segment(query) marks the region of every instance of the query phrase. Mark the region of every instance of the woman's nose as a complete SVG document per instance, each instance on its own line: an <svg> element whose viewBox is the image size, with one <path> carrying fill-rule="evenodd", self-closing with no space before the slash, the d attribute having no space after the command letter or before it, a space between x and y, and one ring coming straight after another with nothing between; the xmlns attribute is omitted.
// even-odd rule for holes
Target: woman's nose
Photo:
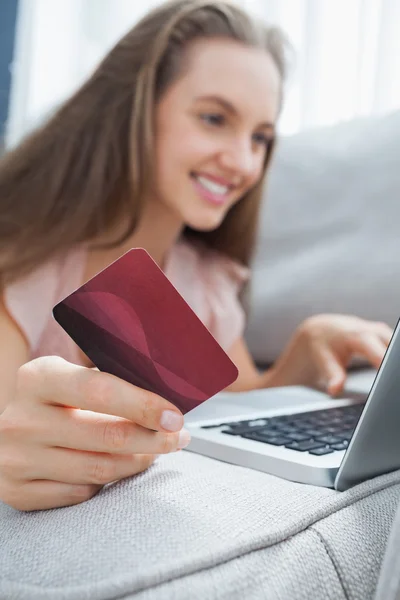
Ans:
<svg viewBox="0 0 400 600"><path fill-rule="evenodd" d="M228 147L225 148L222 154L221 159L225 168L246 179L255 175L258 167L259 159L250 142L246 141L241 141L235 140L230 143Z"/></svg>

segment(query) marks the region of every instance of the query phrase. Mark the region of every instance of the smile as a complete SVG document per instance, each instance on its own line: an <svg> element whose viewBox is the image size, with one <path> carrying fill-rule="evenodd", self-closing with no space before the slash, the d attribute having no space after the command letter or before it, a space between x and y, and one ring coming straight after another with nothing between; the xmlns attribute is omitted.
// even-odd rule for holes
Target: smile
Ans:
<svg viewBox="0 0 400 600"><path fill-rule="evenodd" d="M203 198L216 205L220 205L224 203L227 199L231 190L232 186L228 185L222 185L213 181L206 177L201 175L197 175L192 172L191 177L194 183L196 189L200 194Z"/></svg>
<svg viewBox="0 0 400 600"><path fill-rule="evenodd" d="M212 193L220 195L225 195L229 192L230 186L222 185L210 180L203 176L198 175L198 176L194 175L195 178L204 188Z"/></svg>

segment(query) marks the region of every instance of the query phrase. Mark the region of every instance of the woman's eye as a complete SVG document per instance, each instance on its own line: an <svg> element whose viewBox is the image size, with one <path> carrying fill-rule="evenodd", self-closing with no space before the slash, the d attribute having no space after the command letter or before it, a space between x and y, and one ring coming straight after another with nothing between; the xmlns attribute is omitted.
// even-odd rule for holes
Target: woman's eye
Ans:
<svg viewBox="0 0 400 600"><path fill-rule="evenodd" d="M267 149L268 149L271 143L271 138L263 134L255 134L253 137L253 138L256 143L264 145Z"/></svg>
<svg viewBox="0 0 400 600"><path fill-rule="evenodd" d="M210 113L205 113L207 114L202 114L200 117L203 121L211 125L219 125L223 124L224 120L224 119L223 115Z"/></svg>

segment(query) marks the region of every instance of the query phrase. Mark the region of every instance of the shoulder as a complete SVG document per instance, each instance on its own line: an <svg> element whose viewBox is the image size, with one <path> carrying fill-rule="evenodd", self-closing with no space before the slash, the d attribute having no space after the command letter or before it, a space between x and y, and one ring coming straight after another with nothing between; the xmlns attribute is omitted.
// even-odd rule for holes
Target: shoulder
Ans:
<svg viewBox="0 0 400 600"><path fill-rule="evenodd" d="M83 252L80 248L69 251L64 254L50 259L25 276L12 283L5 288L3 295L4 306L24 334L32 352L36 349L48 322L52 317L52 309L54 305L80 285L80 280L83 263Z"/></svg>

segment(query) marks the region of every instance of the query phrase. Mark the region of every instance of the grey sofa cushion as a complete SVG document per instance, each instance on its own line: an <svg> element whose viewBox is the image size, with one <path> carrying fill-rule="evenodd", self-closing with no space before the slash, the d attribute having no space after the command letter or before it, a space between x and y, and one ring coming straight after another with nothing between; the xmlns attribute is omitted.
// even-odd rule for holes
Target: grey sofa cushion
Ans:
<svg viewBox="0 0 400 600"><path fill-rule="evenodd" d="M249 598L274 600L299 599L372 599L384 548L400 495L400 472L385 475L343 493L289 482L260 472L230 465L184 451L162 458L144 474L108 486L90 501L77 506L32 513L21 513L0 503L0 599L5 600L54 600L179 599L196 598L241 600ZM373 544L374 535L380 542Z"/></svg>
<svg viewBox="0 0 400 600"><path fill-rule="evenodd" d="M400 111L383 117L355 120L332 127L303 132L281 140L266 190L260 229L260 238L255 258L250 320L245 334L253 356L261 363L271 363L276 359L299 323L311 314L327 312L348 313L375 320L383 320L394 326L400 314L398 298L400 293L400 170L399 165L400 145Z"/></svg>
<svg viewBox="0 0 400 600"><path fill-rule="evenodd" d="M393 524L388 544L386 549L380 576L379 578L375 600L400 600L400 507L399 507Z"/></svg>
<svg viewBox="0 0 400 600"><path fill-rule="evenodd" d="M362 600L373 597L373 591L376 587L377 577L380 571L382 559L386 550L387 542L386 534L382 535L382 526L389 514L393 520L397 510L398 502L397 494L393 494L393 488L388 488L376 494L374 493L316 523L310 528L320 535L348 598Z"/></svg>

